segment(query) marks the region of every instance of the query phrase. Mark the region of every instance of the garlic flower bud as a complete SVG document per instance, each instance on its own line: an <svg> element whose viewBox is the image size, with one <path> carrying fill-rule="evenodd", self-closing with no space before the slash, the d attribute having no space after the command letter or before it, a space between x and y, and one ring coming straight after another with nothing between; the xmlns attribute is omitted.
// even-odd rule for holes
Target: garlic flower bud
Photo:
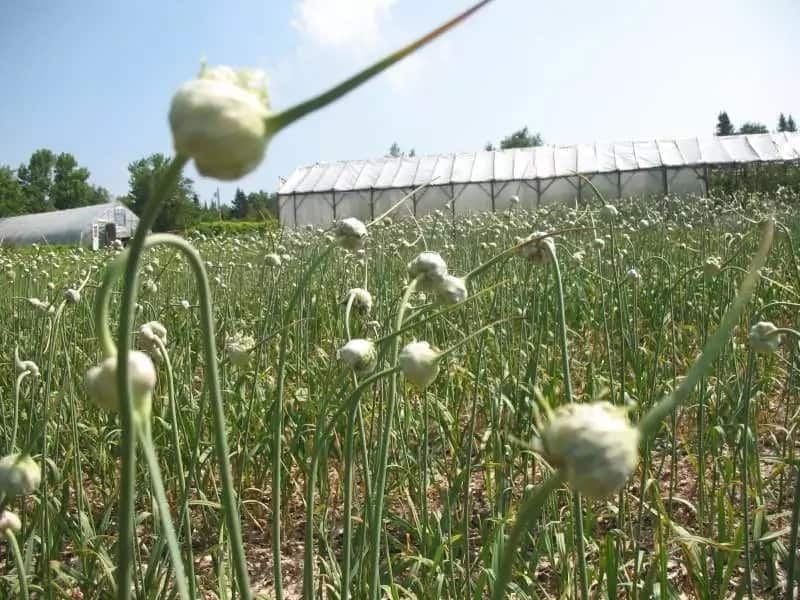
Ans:
<svg viewBox="0 0 800 600"><path fill-rule="evenodd" d="M152 361L148 355L142 352L133 350L129 352L128 367L128 376L131 383L131 388L134 411L141 416L149 416L151 407L152 397L156 382L156 372ZM117 388L117 356L112 356L103 360L100 364L89 369L86 374L85 380L88 394L91 400L102 409L109 411L118 411L120 404Z"/></svg>
<svg viewBox="0 0 800 600"><path fill-rule="evenodd" d="M638 461L639 432L628 420L623 409L606 402L598 402L586 404L570 404L558 408L543 431L541 442L543 455L555 467L563 469L568 483L576 491L593 498L601 498L611 495L622 487L633 472Z"/></svg>
<svg viewBox="0 0 800 600"><path fill-rule="evenodd" d="M0 514L0 533L4 533L10 531L15 533L20 531L22 526L20 518L15 513L8 510L3 510Z"/></svg>
<svg viewBox="0 0 800 600"><path fill-rule="evenodd" d="M71 304L75 305L79 303L81 298L80 292L78 290L71 288L67 288L64 292L64 296L67 301Z"/></svg>
<svg viewBox="0 0 800 600"><path fill-rule="evenodd" d="M34 377L38 377L40 375L40 371L38 366L35 362L28 360L22 361L19 356L18 348L15 347L14 356L15 364L15 368L18 375L24 372L27 372Z"/></svg>
<svg viewBox="0 0 800 600"><path fill-rule="evenodd" d="M626 278L633 281L639 281L641 278L641 276L637 270L633 268L631 268L626 274Z"/></svg>
<svg viewBox="0 0 800 600"><path fill-rule="evenodd" d="M598 250L603 250L605 247L605 242L606 241L601 238L596 238L592 243L594 248Z"/></svg>
<svg viewBox="0 0 800 600"><path fill-rule="evenodd" d="M179 88L173 97L169 114L175 150L194 159L197 170L203 175L223 180L235 180L253 171L262 161L270 135L267 126L267 119L270 113L263 72L255 70L235 70L225 65L213 68L204 68L198 78L185 83Z"/></svg>
<svg viewBox="0 0 800 600"><path fill-rule="evenodd" d="M9 454L0 459L0 493L4 494L9 497L29 495L35 492L41 484L41 468L29 455Z"/></svg>
<svg viewBox="0 0 800 600"><path fill-rule="evenodd" d="M436 283L435 287L435 291L439 298L446 304L456 304L465 300L468 296L468 292L465 280L448 274Z"/></svg>
<svg viewBox="0 0 800 600"><path fill-rule="evenodd" d="M366 375L374 371L377 365L377 351L373 342L369 340L357 338L349 341L337 351L338 357L351 369L359 376Z"/></svg>
<svg viewBox="0 0 800 600"><path fill-rule="evenodd" d="M251 352L255 345L255 341L253 337L249 336L245 336L237 333L233 336L226 337L225 348L226 352L231 363L235 366L243 368L248 366Z"/></svg>
<svg viewBox="0 0 800 600"><path fill-rule="evenodd" d="M420 388L426 388L434 381L439 372L439 359L442 353L425 341L416 341L408 344L401 350L398 359L398 363L406 378L410 383Z"/></svg>
<svg viewBox="0 0 800 600"><path fill-rule="evenodd" d="M614 205L606 204L600 209L599 214L602 219L606 221L611 221L615 219L618 215L618 211Z"/></svg>
<svg viewBox="0 0 800 600"><path fill-rule="evenodd" d="M264 256L264 262L266 266L273 268L277 268L281 266L281 257L277 254L271 253Z"/></svg>
<svg viewBox="0 0 800 600"><path fill-rule="evenodd" d="M366 227L363 222L356 218L352 217L347 217L337 222L333 230L334 235L337 243L342 247L349 250L357 250L363 246L368 234Z"/></svg>
<svg viewBox="0 0 800 600"><path fill-rule="evenodd" d="M366 314L370 313L373 306L373 302L371 294L366 289L360 288L351 288L340 301L340 304L346 306L353 297L352 304L353 309L359 310Z"/></svg>
<svg viewBox="0 0 800 600"><path fill-rule="evenodd" d="M548 262L555 251L555 244L552 237L542 237L549 235L545 232L537 231L531 234L524 240L520 243L524 244L519 249L520 254L526 259L536 265L540 266Z"/></svg>
<svg viewBox="0 0 800 600"><path fill-rule="evenodd" d="M157 340L160 340L165 347L167 343L167 330L159 321L152 321L142 325L139 329L138 334L138 338L141 349L149 355L155 362L160 362L164 357Z"/></svg>
<svg viewBox="0 0 800 600"><path fill-rule="evenodd" d="M712 277L718 274L721 270L721 260L717 257L712 256L705 259L703 266L703 270L706 277Z"/></svg>
<svg viewBox="0 0 800 600"><path fill-rule="evenodd" d="M417 285L417 289L421 291L435 291L441 281L447 274L447 266L444 260L438 252L430 251L423 251L407 264L407 271L410 278L415 279L422 276Z"/></svg>
<svg viewBox="0 0 800 600"><path fill-rule="evenodd" d="M757 323L752 326L749 332L748 338L751 349L757 353L762 353L766 354L775 352L782 341L782 337L777 328L772 322L763 321Z"/></svg>
<svg viewBox="0 0 800 600"><path fill-rule="evenodd" d="M518 196L516 195L512 195L509 199L510 205L512 206L516 206L520 204L520 200Z"/></svg>

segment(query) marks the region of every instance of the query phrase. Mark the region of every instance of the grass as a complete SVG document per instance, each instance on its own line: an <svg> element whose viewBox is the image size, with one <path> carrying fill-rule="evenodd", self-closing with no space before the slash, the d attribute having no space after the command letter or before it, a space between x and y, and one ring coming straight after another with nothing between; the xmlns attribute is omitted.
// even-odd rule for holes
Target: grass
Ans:
<svg viewBox="0 0 800 600"><path fill-rule="evenodd" d="M761 238L761 219L774 210L781 225L766 266L734 333L689 396L656 425L654 437L643 444L638 468L620 494L604 500L578 499L558 480L513 554L511 592L516 598L589 597L664 598L793 597L787 575L793 570L800 499L797 466L798 381L797 343L789 334L776 354L750 354L746 332L759 319L796 329L800 274L794 242L796 196L783 192L720 199L672 198L621 203L613 228L592 208L548 207L534 214L520 210L447 219L435 214L414 222L374 223L362 254L333 247L325 232L273 231L192 239L208 270L228 456L252 591L270 597L276 593L274 571L281 570L284 597L340 597L345 564L350 597L485 598L492 592L517 515L553 470L532 448L547 409L565 403L565 375L571 378L573 402L604 400L629 406L634 422L676 388L731 306ZM23 519L18 545L31 593L42 598L105 598L115 594L122 439L119 415L98 410L87 398L83 376L102 357L93 304L112 253L43 248L0 251L0 450L30 452L43 469L40 493L3 502ZM236 580L220 467L200 304L194 272L173 245L158 245L143 254L138 301L129 331L112 330L115 339L135 338L139 325L157 319L168 329L167 360L160 362L150 425L154 455L139 459L135 475L133 597L149 598L178 593L152 466L157 464L190 587L201 597L229 597ZM469 276L470 297L455 306L440 305L432 292L411 292L402 315L407 263L424 249L440 251L453 275ZM415 338L447 351L438 378L421 391L393 369L397 350ZM376 340L379 357L376 374L359 380L344 369L335 352L347 340L346 319L352 336ZM533 264L507 250L534 230L554 232L561 279L551 263ZM22 581L11 545L0 573L0 597L16 597ZM371 314L347 313L340 298L355 286L368 289L375 303ZM255 339L247 366L236 366L224 342L238 333ZM22 359L35 361L42 373L15 381L14 347ZM61 305L63 287L77 287L86 279L80 303ZM29 305L31 296L51 302L59 309L49 313ZM109 314L120 314L121 287L112 288ZM282 266L273 269L263 259L269 252L283 255ZM719 256L719 273L704 273L704 261ZM154 293L141 289L148 279L157 285ZM559 285L563 288L563 321L559 309Z"/></svg>

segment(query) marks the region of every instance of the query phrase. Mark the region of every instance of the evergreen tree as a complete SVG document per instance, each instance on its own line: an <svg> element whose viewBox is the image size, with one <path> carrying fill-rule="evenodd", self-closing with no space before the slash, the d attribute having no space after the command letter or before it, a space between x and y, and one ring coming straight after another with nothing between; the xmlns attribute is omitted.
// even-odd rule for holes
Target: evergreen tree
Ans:
<svg viewBox="0 0 800 600"><path fill-rule="evenodd" d="M237 187L232 204L233 208L234 217L242 219L246 217L248 213L248 198L244 191Z"/></svg>
<svg viewBox="0 0 800 600"><path fill-rule="evenodd" d="M787 129L787 121L785 115L781 112L779 115L777 130L779 132L785 132Z"/></svg>
<svg viewBox="0 0 800 600"><path fill-rule="evenodd" d="M716 128L716 136L725 136L734 135L736 130L728 115L726 111L723 111L718 114L718 120Z"/></svg>
<svg viewBox="0 0 800 600"><path fill-rule="evenodd" d="M786 131L789 132L796 132L797 128L794 120L791 114L790 114L787 119L787 126Z"/></svg>
<svg viewBox="0 0 800 600"><path fill-rule="evenodd" d="M746 122L740 127L739 132L741 134L759 134L768 133L768 128L764 124L756 122Z"/></svg>

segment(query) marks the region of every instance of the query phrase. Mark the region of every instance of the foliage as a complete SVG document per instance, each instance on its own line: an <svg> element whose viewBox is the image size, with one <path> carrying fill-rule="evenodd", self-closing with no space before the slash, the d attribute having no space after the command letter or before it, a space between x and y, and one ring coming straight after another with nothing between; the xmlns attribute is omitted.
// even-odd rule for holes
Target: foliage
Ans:
<svg viewBox="0 0 800 600"><path fill-rule="evenodd" d="M792 115L790 113L787 117L782 111L779 115L778 121L777 132L796 132L797 130L795 122Z"/></svg>
<svg viewBox="0 0 800 600"><path fill-rule="evenodd" d="M23 189L13 169L6 166L0 165L0 218L8 216L23 214L26 210L25 199L23 195Z"/></svg>
<svg viewBox="0 0 800 600"><path fill-rule="evenodd" d="M758 134L769 133L768 128L764 124L757 122L753 122L747 121L740 127L739 132L741 134Z"/></svg>
<svg viewBox="0 0 800 600"><path fill-rule="evenodd" d="M521 129L516 131L504 138L500 142L500 149L522 148L541 146L543 143L543 139L540 133L529 133L529 128L526 126Z"/></svg>
<svg viewBox="0 0 800 600"><path fill-rule="evenodd" d="M403 151L397 142L393 142L388 151L387 157L396 158L403 156L413 157L416 156L416 152L414 148L411 148L407 153Z"/></svg>
<svg viewBox="0 0 800 600"><path fill-rule="evenodd" d="M255 219L264 218L268 215L276 219L278 218L278 201L277 194L270 194L264 191L252 192L247 194L237 187L232 204L233 216L240 219Z"/></svg>
<svg viewBox="0 0 800 600"><path fill-rule="evenodd" d="M10 167L0 165L0 217L73 208L107 202L111 199L107 190L90 182L90 173L88 169L80 166L74 156L68 153L57 154L45 148L34 151L27 164L20 165L15 174Z"/></svg>
<svg viewBox="0 0 800 600"><path fill-rule="evenodd" d="M723 111L719 113L717 118L716 133L717 136L727 136L736 134L736 129L733 124L726 111Z"/></svg>
<svg viewBox="0 0 800 600"><path fill-rule="evenodd" d="M165 202L164 207L154 225L154 231L167 231L181 229L196 221L199 211L194 201L193 181L182 175L173 192ZM130 163L128 167L129 175L129 191L126 204L139 216L152 191L155 179L163 174L168 165L169 158L162 154L157 153Z"/></svg>
<svg viewBox="0 0 800 600"><path fill-rule="evenodd" d="M229 220L221 220L219 221L206 221L193 225L186 230L186 234L193 235L218 236L228 236L258 233L272 232L279 228L279 224L275 220L267 221Z"/></svg>

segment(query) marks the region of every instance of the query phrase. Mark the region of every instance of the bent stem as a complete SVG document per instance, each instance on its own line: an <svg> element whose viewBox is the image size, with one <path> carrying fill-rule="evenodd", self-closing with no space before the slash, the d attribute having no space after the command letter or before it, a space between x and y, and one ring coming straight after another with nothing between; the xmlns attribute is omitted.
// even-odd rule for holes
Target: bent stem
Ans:
<svg viewBox="0 0 800 600"><path fill-rule="evenodd" d="M120 487L118 557L117 564L117 596L119 600L131 600L131 572L134 561L133 546L135 534L134 528L136 465L134 417L130 380L128 376L129 334L133 320L139 264L148 230L153 226L163 203L172 192L188 157L179 154L169 163L165 172L159 179L146 203L131 244L124 277L124 287L120 311L117 390L120 400L121 447L120 452L122 466Z"/></svg>
<svg viewBox="0 0 800 600"><path fill-rule="evenodd" d="M771 245L774 228L774 222L771 218L767 225L758 251L751 262L750 268L740 287L737 295L724 316L717 330L708 339L701 353L692 365L684 379L674 392L654 405L638 423L643 443L645 439L654 435L664 419L680 404L686 400L694 387L721 352L739 321L741 314L752 296L759 277L759 271L764 265Z"/></svg>
<svg viewBox="0 0 800 600"><path fill-rule="evenodd" d="M20 592L20 600L29 600L29 592L26 572L25 571L25 565L15 534L11 529L7 529L4 534L12 552L17 569Z"/></svg>

